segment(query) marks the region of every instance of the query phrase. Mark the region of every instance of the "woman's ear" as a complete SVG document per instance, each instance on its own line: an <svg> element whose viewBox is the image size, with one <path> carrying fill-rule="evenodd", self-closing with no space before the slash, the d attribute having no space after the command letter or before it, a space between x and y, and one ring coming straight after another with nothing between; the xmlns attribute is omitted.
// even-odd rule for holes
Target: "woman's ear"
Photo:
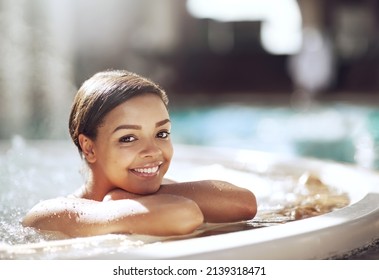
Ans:
<svg viewBox="0 0 379 280"><path fill-rule="evenodd" d="M96 156L94 146L94 142L88 137L82 134L80 134L78 138L80 147L81 147L82 153L88 163L94 163L96 160Z"/></svg>

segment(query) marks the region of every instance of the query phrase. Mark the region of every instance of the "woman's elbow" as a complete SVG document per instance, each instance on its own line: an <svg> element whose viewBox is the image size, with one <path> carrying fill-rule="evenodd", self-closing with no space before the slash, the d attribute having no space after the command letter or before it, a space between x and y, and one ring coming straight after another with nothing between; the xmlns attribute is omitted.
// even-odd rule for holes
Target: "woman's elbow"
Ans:
<svg viewBox="0 0 379 280"><path fill-rule="evenodd" d="M27 212L25 216L22 218L21 223L22 226L27 227L39 228L39 225L44 222L47 218L46 219L47 214L42 211L41 210L40 204L37 204L37 205Z"/></svg>
<svg viewBox="0 0 379 280"><path fill-rule="evenodd" d="M202 212L196 203L190 201L177 210L175 214L170 218L171 235L180 235L189 234L195 231L204 221L204 217Z"/></svg>
<svg viewBox="0 0 379 280"><path fill-rule="evenodd" d="M234 209L234 211L230 211L230 214L229 221L234 222L243 221L247 221L252 219L256 216L257 212L257 201L255 196L253 193L246 189L243 193L238 199L234 200L234 204L230 207Z"/></svg>
<svg viewBox="0 0 379 280"><path fill-rule="evenodd" d="M257 201L255 196L252 192L248 191L247 190L246 195L241 203L241 215L243 220L250 220L254 218L256 216L257 212Z"/></svg>
<svg viewBox="0 0 379 280"><path fill-rule="evenodd" d="M33 213L28 213L22 218L21 223L21 225L24 227L36 227L36 219L35 215L31 214Z"/></svg>

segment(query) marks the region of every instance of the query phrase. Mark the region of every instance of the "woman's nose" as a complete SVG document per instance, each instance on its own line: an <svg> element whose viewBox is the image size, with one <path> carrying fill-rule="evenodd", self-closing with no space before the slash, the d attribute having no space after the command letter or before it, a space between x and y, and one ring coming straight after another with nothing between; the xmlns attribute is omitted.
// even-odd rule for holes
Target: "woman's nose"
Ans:
<svg viewBox="0 0 379 280"><path fill-rule="evenodd" d="M148 142L150 143L146 143L140 153L140 156L144 158L147 157L155 158L161 155L162 153L162 151L159 146L154 143Z"/></svg>

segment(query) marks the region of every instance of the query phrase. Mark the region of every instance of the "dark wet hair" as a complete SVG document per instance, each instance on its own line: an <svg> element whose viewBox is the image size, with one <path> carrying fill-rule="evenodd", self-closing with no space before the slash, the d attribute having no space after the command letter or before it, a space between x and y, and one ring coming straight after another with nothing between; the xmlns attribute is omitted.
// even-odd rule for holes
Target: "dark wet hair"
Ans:
<svg viewBox="0 0 379 280"><path fill-rule="evenodd" d="M74 99L69 119L69 132L74 143L77 147L81 155L82 153L78 138L81 133L94 140L97 138L97 129L102 122L105 116L113 109L119 105L135 96L148 93L158 95L167 107L168 103L168 98L164 90L157 84L146 78L131 72L123 70L109 70L97 73L83 83L79 89Z"/></svg>

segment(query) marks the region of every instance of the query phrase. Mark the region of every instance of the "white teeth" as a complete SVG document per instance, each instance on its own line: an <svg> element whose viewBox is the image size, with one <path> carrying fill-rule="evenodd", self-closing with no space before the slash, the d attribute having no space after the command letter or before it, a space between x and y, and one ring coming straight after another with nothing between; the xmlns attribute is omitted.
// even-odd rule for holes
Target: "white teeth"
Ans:
<svg viewBox="0 0 379 280"><path fill-rule="evenodd" d="M138 168L134 170L140 173L146 173L148 174L155 173L157 172L159 167L157 165L156 167L146 168Z"/></svg>

